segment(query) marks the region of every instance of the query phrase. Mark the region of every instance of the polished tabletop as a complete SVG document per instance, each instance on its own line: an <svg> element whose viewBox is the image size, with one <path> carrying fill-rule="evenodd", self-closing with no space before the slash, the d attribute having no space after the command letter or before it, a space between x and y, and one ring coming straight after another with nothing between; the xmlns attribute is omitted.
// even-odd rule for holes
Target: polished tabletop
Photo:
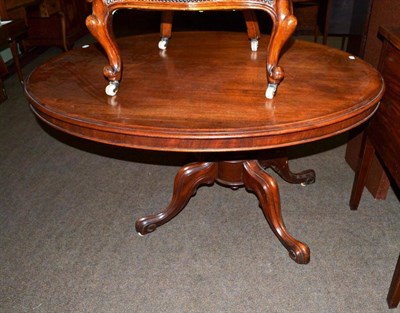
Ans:
<svg viewBox="0 0 400 313"><path fill-rule="evenodd" d="M117 96L108 97L104 91L107 82L103 76L103 67L108 62L100 46L95 43L86 48L78 48L60 55L34 70L26 81L25 91L34 113L46 123L76 136L115 145L154 150L181 151L243 151L288 146L329 137L359 125L370 117L376 109L384 88L380 74L369 64L342 51L318 44L293 39L282 54L280 63L285 70L285 78L279 86L275 97L271 100L265 99L266 75L265 63L268 36L262 38L257 52L250 51L246 33L214 32L175 32L166 51L160 51L157 46L159 34L149 34L118 39L118 43L122 56L124 73Z"/></svg>

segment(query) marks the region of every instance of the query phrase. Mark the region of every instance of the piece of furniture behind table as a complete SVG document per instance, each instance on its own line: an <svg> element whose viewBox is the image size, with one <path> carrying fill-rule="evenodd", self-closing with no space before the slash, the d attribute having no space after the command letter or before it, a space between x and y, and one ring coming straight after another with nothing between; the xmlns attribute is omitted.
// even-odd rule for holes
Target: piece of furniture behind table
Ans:
<svg viewBox="0 0 400 313"><path fill-rule="evenodd" d="M0 0L0 16L3 23L0 29L0 48L3 49L10 48L12 55L15 68L21 83L23 82L23 77L20 62L18 48L19 43L22 47L23 40L25 40L27 36L27 28L26 21L23 14L21 14L21 10L23 10L23 6L33 2L32 0L18 0L20 1L13 0L5 2L4 0ZM2 58L0 58L0 75L3 77L9 74L9 69L4 62ZM15 15L9 14L10 9L15 11ZM5 23L3 22L11 20L11 22Z"/></svg>
<svg viewBox="0 0 400 313"><path fill-rule="evenodd" d="M390 28L380 27L380 33L384 39L379 67L386 84L386 90L380 106L376 114L372 119L365 133L364 141L362 147L362 158L354 182L350 203L350 207L354 210L358 208L367 177L375 152L383 162L388 172L392 177L395 183L400 187L400 130L399 126L400 120L400 27L394 28ZM389 307L394 307L398 305L400 298L400 285L399 264L397 264L396 275L394 275L391 289L388 298Z"/></svg>
<svg viewBox="0 0 400 313"><path fill-rule="evenodd" d="M323 43L327 44L328 37L333 36L342 38L341 49L361 57L365 43L365 37L367 29L370 11L373 0L321 0L321 9L318 24L323 37Z"/></svg>
<svg viewBox="0 0 400 313"><path fill-rule="evenodd" d="M389 308L396 308L398 305L400 301L400 254L399 256L391 284L387 298Z"/></svg>
<svg viewBox="0 0 400 313"><path fill-rule="evenodd" d="M26 27L20 19L16 20L10 25L5 23L0 29L0 43L1 49L11 48L11 52L13 57L15 68L21 81L23 81L22 74L19 62L19 57L17 47L17 41L22 38L23 38L26 33ZM3 78L10 74L10 68L7 66L2 57L0 57L0 103L7 99L7 94L3 82ZM0 17L3 21L9 19L7 10L9 5L11 5L16 1L8 1L6 5L5 0L0 0Z"/></svg>
<svg viewBox="0 0 400 313"><path fill-rule="evenodd" d="M84 22L86 17L89 13L89 5L83 0L0 0L0 10L2 18L15 19L24 19L29 28L28 38L24 41L27 46L58 46L66 50L72 47L75 41L88 32Z"/></svg>
<svg viewBox="0 0 400 313"><path fill-rule="evenodd" d="M5 24L0 27L0 49L10 48L13 58L14 63L19 79L22 84L24 80L20 64L19 55L17 44L27 37L27 27L24 20L20 19L15 19L17 20L12 20ZM8 72L8 69L4 69Z"/></svg>
<svg viewBox="0 0 400 313"><path fill-rule="evenodd" d="M32 46L57 46L61 47L65 50L71 49L75 41L87 33L87 29L84 22L86 17L89 13L89 6L85 0L39 0L37 5L28 7L27 11L29 30L28 44Z"/></svg>
<svg viewBox="0 0 400 313"><path fill-rule="evenodd" d="M317 42L318 37L321 33L321 29L319 26L319 20L320 16L324 21L326 17L324 12L320 9L323 8L321 5L322 0L293 0L294 14L298 20L298 24L296 30L296 35L314 35L314 42ZM323 40L325 45L327 43Z"/></svg>
<svg viewBox="0 0 400 313"><path fill-rule="evenodd" d="M376 67L379 65L379 59L382 48L382 40L378 34L380 25L398 25L398 18L400 14L400 1L386 0L381 0L377 1L373 1L367 29L365 47L362 56L364 60ZM365 186L375 199L384 199L386 198L390 183L378 159L374 157ZM346 160L352 169L356 171L359 161L359 157L362 138L362 134L360 129L356 132L354 132L352 138L349 142L346 149Z"/></svg>

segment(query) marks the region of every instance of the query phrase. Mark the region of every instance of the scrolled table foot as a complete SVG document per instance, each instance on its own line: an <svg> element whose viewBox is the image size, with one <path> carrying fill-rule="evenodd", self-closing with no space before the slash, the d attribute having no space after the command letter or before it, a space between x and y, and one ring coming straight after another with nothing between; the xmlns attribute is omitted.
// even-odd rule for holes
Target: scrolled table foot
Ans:
<svg viewBox="0 0 400 313"><path fill-rule="evenodd" d="M159 214L151 215L141 218L140 218L136 221L135 226L137 233L141 236L143 236L154 231L155 231L158 226L163 224L164 223L162 222L165 218L162 213ZM165 224L167 222L165 221L164 221Z"/></svg>
<svg viewBox="0 0 400 313"><path fill-rule="evenodd" d="M304 179L300 184L303 186L309 185L315 183L315 171L311 169L295 174L300 177L304 177Z"/></svg>
<svg viewBox="0 0 400 313"><path fill-rule="evenodd" d="M258 161L253 160L251 161L245 161L244 166L245 170L243 174L243 181L247 190L255 193L259 201L264 214L272 230L288 251L291 258L296 262L300 264L307 264L310 259L310 251L308 246L292 237L288 232L282 218L281 212L279 190L276 182L273 177L266 173Z"/></svg>
<svg viewBox="0 0 400 313"><path fill-rule="evenodd" d="M290 258L299 264L308 264L310 260L310 250L308 246L300 242L298 242L294 248L288 250Z"/></svg>
<svg viewBox="0 0 400 313"><path fill-rule="evenodd" d="M173 194L170 204L165 210L159 213L146 216L138 219L135 224L136 230L140 235L145 235L156 230L156 228L166 223L176 216L186 205L191 197L196 193L198 187L202 185L213 184L215 180L217 171L217 164L213 162L202 162L198 163L192 163L180 169L175 178Z"/></svg>
<svg viewBox="0 0 400 313"><path fill-rule="evenodd" d="M289 183L296 184L300 184L303 186L311 184L315 182L315 171L311 169L305 170L299 173L295 173L290 170L288 158L286 157L280 157L280 158L265 160L260 160L259 162L261 166L265 169L270 167L284 180Z"/></svg>

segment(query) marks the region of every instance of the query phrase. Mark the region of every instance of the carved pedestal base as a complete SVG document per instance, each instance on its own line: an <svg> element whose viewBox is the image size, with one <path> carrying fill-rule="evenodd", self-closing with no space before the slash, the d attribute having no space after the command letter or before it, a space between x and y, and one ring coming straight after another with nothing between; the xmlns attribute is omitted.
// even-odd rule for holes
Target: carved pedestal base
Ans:
<svg viewBox="0 0 400 313"><path fill-rule="evenodd" d="M315 173L311 170L305 171L298 174L293 173L289 170L287 157L276 159L259 161L255 160L250 160L211 162L203 162L193 163L181 168L176 175L172 199L169 205L164 211L141 218L136 221L136 230L142 235L152 232L158 227L166 223L178 214L186 205L191 197L195 194L198 187L202 185L210 185L216 182L222 185L235 189L243 186L249 191L254 193L257 197L264 214L272 230L288 251L291 258L296 262L300 264L305 264L309 262L310 254L308 246L292 237L288 232L284 224L281 214L280 199L278 186L274 178L267 173L264 169L270 167L278 173L282 178L291 183L298 183L309 184L315 181Z"/></svg>

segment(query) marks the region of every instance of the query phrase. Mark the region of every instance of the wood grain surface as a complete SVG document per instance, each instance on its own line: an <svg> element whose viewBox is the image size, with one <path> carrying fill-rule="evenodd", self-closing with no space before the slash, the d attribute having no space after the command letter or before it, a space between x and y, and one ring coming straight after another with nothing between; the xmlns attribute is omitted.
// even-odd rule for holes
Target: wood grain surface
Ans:
<svg viewBox="0 0 400 313"><path fill-rule="evenodd" d="M280 62L285 69L286 74L274 99L269 100L264 97L266 83L265 64L268 37L261 38L259 52L250 52L246 33L210 32L176 32L166 51L160 51L157 46L159 34L142 35L120 39L118 43L124 62L124 76L118 94L114 97L107 97L104 92L107 81L102 76L102 69L107 60L100 46L95 45L66 52L34 70L25 84L25 92L35 114L50 125L77 136L115 145L155 150L182 151L244 151L287 146L321 139L343 132L358 125L366 120L373 114L384 91L383 79L374 68L360 59L351 59L347 53L321 45L302 41L290 41L282 55Z"/></svg>

